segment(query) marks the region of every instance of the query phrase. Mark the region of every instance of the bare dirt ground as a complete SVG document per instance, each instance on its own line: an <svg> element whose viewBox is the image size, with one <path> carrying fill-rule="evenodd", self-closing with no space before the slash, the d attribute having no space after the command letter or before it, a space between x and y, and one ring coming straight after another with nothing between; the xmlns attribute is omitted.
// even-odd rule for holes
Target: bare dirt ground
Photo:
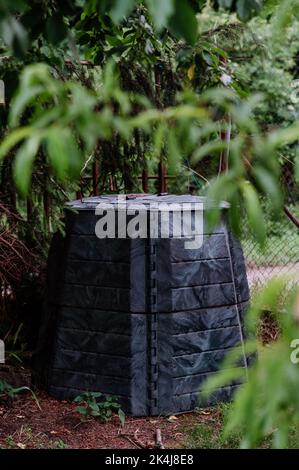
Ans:
<svg viewBox="0 0 299 470"><path fill-rule="evenodd" d="M38 393L38 399L41 411L29 394L19 396L11 403L0 406L0 448L102 448L107 449L111 448L122 449L157 448L156 435L157 429L161 429L162 441L166 448L183 448L186 439L184 428L189 427L209 419L216 410L203 410L174 417L163 417L137 418L127 417L124 426L121 428L118 416L113 416L106 424L95 418L91 418L84 422L76 410L76 404L71 402L54 400L44 393Z"/></svg>

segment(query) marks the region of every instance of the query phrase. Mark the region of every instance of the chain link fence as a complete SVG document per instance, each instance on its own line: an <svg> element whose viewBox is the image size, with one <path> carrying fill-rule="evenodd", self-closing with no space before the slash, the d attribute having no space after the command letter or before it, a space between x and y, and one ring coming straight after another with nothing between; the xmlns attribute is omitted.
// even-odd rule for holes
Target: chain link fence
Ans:
<svg viewBox="0 0 299 470"><path fill-rule="evenodd" d="M267 208L269 205L267 201L263 201L265 212L265 218L267 237L264 247L261 247L255 239L253 234L249 234L247 227L244 228L241 242L243 247L247 268L247 275L251 291L261 288L268 280L277 275L290 275L299 285L299 229L296 225L285 212L281 211L281 214L273 216ZM294 179L294 174L293 163L288 161L283 169L282 187L285 193L286 205L287 209L296 220L299 220L299 191Z"/></svg>
<svg viewBox="0 0 299 470"><path fill-rule="evenodd" d="M253 239L243 239L242 243L247 267L247 274L248 280L251 290L262 287L268 280L274 276L286 274L292 276L295 281L299 283L299 230L295 228L293 234L288 233L280 239L276 237L267 238L266 247L262 249ZM282 225L282 230L285 228Z"/></svg>

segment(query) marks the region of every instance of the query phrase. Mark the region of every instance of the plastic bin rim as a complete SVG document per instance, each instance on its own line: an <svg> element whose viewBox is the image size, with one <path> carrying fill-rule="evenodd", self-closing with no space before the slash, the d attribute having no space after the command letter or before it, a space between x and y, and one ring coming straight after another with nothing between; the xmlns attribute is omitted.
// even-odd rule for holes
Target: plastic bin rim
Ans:
<svg viewBox="0 0 299 470"><path fill-rule="evenodd" d="M136 196L120 194L122 195L106 195L83 198L68 202L65 204L67 209L94 211L100 203L115 205L117 209L122 209L126 210L131 206L141 205L145 206L146 210L150 209L153 210L163 211L163 204L179 204L183 209L184 205L191 204L191 209L194 210L204 210L216 208L215 202L206 200L208 199L200 196L182 195L164 195L160 196L156 195L133 195ZM229 203L225 201L221 201L218 206L221 209L227 209L230 207ZM195 204L202 204L203 208L192 207ZM117 208L119 201L118 196L125 198L121 202ZM173 210L182 210L179 207L178 208Z"/></svg>

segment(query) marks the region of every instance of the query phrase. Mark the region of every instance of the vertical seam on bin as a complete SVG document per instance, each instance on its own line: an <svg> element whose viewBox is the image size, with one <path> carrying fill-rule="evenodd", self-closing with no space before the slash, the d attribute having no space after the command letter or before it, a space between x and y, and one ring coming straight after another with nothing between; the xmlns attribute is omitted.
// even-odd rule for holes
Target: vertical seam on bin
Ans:
<svg viewBox="0 0 299 470"><path fill-rule="evenodd" d="M70 237L67 234L63 239L63 247L66 254L63 262L61 271L59 273L58 280L55 276L55 282L59 281L58 288L59 294L58 298L55 303L55 307L54 322L55 326L53 338L51 345L51 350L49 354L49 362L48 369L46 375L46 387L49 388L52 384L53 370L56 358L57 352L57 347L59 327L61 323L62 319L61 310L61 304L60 300L62 296L62 282L65 276L67 260L67 254L69 250ZM48 304L46 308L50 308ZM49 295L49 293L46 294Z"/></svg>
<svg viewBox="0 0 299 470"><path fill-rule="evenodd" d="M235 281L235 272L233 258L233 250L230 245L229 241L228 228L226 228L225 231L225 239L227 248L230 256L229 255L231 274L232 274L233 286L235 301L235 307L237 312L237 316L240 333L241 344L243 356L244 358L244 362L247 381L248 379L248 367L244 344L244 340L242 324L239 312L238 303L239 303L238 298Z"/></svg>
<svg viewBox="0 0 299 470"><path fill-rule="evenodd" d="M153 415L158 414L158 349L157 326L157 297L156 258L156 243L154 239L149 239L149 302L150 318L149 327L150 325L149 337L150 343L149 352L149 392L150 414Z"/></svg>

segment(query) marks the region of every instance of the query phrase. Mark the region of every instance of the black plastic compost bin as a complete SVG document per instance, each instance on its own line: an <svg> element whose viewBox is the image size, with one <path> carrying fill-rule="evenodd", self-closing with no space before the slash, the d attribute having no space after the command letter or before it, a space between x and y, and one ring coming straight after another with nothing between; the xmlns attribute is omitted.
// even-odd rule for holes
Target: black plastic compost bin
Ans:
<svg viewBox="0 0 299 470"><path fill-rule="evenodd" d="M111 204L116 215L119 209L116 196L103 196L75 201L69 204L66 210L66 236L55 235L51 246L48 265L48 293L41 326L36 365L39 380L43 379L49 393L59 399L73 398L83 391L99 391L116 397L125 412L134 415L172 414L230 399L238 384L220 388L207 400L203 398L200 391L206 378L215 373L226 355L234 346L243 342L243 320L249 296L244 260L240 244L233 237L223 220L210 236L203 225L203 246L187 250L184 243L189 237L179 237L173 228L175 222L171 218L169 236L164 239L165 233L156 233L156 238L150 238L148 229L146 238L116 238L124 227L116 226L115 238L98 238L95 233L95 225L106 213L95 215L95 207L102 202ZM203 204L204 216L206 200L195 196L132 196L122 202L121 211L137 203L144 205L148 224L157 213L161 216L160 205L176 203L180 208L185 204ZM192 225L201 212L194 209L191 217ZM246 369L247 361L245 354L240 365ZM154 202L156 206L155 212L149 208Z"/></svg>

